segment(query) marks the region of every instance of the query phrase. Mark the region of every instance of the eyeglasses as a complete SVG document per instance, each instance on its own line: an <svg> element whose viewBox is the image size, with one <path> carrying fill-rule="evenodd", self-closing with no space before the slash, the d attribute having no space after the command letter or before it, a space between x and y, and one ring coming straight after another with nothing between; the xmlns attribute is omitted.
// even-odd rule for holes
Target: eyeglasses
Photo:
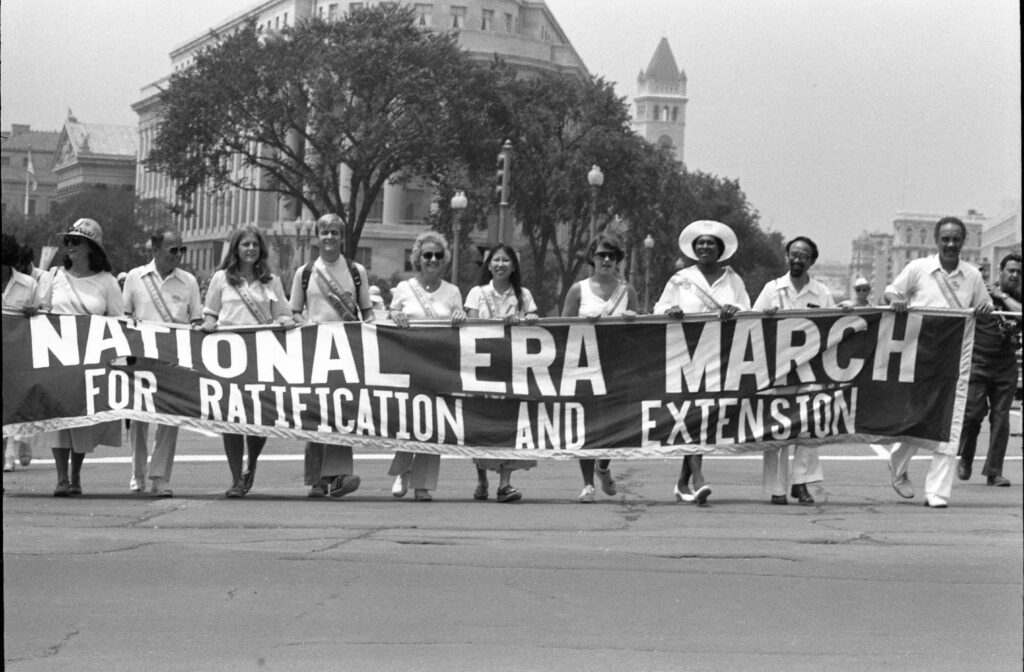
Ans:
<svg viewBox="0 0 1024 672"><path fill-rule="evenodd" d="M66 246L76 247L82 243L84 239L79 236L65 236L62 243Z"/></svg>
<svg viewBox="0 0 1024 672"><path fill-rule="evenodd" d="M440 261L445 258L445 254L443 251L437 252L428 252L430 251L421 253L422 259L429 261L436 260Z"/></svg>
<svg viewBox="0 0 1024 672"><path fill-rule="evenodd" d="M855 292L858 293L867 293L869 290L869 288L855 288Z"/></svg>
<svg viewBox="0 0 1024 672"><path fill-rule="evenodd" d="M183 245L182 246L174 247L167 248L167 252L172 255L185 254L187 250L187 246Z"/></svg>
<svg viewBox="0 0 1024 672"><path fill-rule="evenodd" d="M600 251L594 253L594 256L600 259L605 260L618 260L619 256L617 252L609 251Z"/></svg>
<svg viewBox="0 0 1024 672"><path fill-rule="evenodd" d="M802 262L806 262L810 260L811 256L807 254L795 252L788 255L790 260Z"/></svg>

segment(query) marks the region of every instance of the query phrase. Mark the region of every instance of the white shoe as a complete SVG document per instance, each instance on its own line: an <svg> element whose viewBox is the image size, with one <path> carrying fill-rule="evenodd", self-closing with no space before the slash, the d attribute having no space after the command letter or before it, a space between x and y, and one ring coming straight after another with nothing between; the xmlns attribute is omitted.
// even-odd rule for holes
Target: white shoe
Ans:
<svg viewBox="0 0 1024 672"><path fill-rule="evenodd" d="M400 498L405 496L408 490L408 475L404 473L397 476L392 487L392 495L397 498Z"/></svg>
<svg viewBox="0 0 1024 672"><path fill-rule="evenodd" d="M14 462L13 458L5 458L4 462L3 471L6 472L11 472L15 470Z"/></svg>
<svg viewBox="0 0 1024 672"><path fill-rule="evenodd" d="M578 500L581 503L593 503L595 500L595 489L593 485L585 485L582 490L581 494L579 495Z"/></svg>
<svg viewBox="0 0 1024 672"><path fill-rule="evenodd" d="M675 498L677 502L693 503L696 499L692 492L683 492L679 490L678 484L675 484L673 493Z"/></svg>
<svg viewBox="0 0 1024 672"><path fill-rule="evenodd" d="M925 506L931 508L943 509L948 507L948 501L945 499L936 495L926 495L925 500Z"/></svg>
<svg viewBox="0 0 1024 672"><path fill-rule="evenodd" d="M130 490L134 492L140 492L144 491L144 482L145 481L141 482L133 475L130 480Z"/></svg>
<svg viewBox="0 0 1024 672"><path fill-rule="evenodd" d="M610 472L610 468L602 471L601 469L595 468L595 473L600 480L602 491L609 496L614 496L617 494L617 490L615 482Z"/></svg>

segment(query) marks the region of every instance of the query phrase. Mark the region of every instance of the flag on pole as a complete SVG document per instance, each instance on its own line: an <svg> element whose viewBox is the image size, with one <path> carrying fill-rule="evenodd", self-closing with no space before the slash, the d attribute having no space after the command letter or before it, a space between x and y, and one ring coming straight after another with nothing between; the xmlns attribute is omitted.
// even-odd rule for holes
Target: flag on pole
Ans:
<svg viewBox="0 0 1024 672"><path fill-rule="evenodd" d="M30 213L30 193L37 190L38 185L31 153L31 148L29 148L26 164L25 190L23 214L27 217Z"/></svg>
<svg viewBox="0 0 1024 672"><path fill-rule="evenodd" d="M26 183L31 191L36 191L38 186L34 165L32 159L31 149L29 147L26 168Z"/></svg>

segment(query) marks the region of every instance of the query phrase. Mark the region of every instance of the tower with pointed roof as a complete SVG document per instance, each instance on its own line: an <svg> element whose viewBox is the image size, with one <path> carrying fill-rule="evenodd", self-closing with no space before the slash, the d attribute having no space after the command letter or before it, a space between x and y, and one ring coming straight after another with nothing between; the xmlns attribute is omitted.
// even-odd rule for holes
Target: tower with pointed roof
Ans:
<svg viewBox="0 0 1024 672"><path fill-rule="evenodd" d="M671 148L678 160L682 161L684 148L686 97L686 75L678 66L667 39L662 37L647 68L640 72L637 80L638 90L635 103L634 125L638 133L650 142Z"/></svg>

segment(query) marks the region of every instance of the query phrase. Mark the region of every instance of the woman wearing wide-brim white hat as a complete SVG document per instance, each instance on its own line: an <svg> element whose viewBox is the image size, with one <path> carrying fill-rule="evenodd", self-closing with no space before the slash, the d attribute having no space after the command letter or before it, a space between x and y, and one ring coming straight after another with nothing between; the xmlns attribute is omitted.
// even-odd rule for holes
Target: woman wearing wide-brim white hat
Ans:
<svg viewBox="0 0 1024 672"><path fill-rule="evenodd" d="M64 258L62 266L54 270L50 281L48 300L43 301L55 313L123 317L124 313L121 290L112 272L103 243L102 227L93 219L83 218L74 222L63 235L61 239ZM52 453L54 457L58 481L54 496L62 497L82 494L81 471L85 455L92 452L97 445L121 447L120 421L114 420L83 427L61 430L43 435L53 441Z"/></svg>
<svg viewBox="0 0 1024 672"><path fill-rule="evenodd" d="M653 314L663 314L673 317L681 317L686 313L716 313L720 319L732 319L738 311L750 309L750 301L742 278L728 266L722 266L721 262L731 258L738 251L738 242L734 232L725 224L711 220L698 220L685 227L679 237L680 252L697 263L676 273L667 284L661 297L653 309ZM702 455L692 455L684 458L679 477L673 493L677 501L693 502L704 506L712 490L705 483L702 471ZM689 487L692 476L693 488Z"/></svg>

